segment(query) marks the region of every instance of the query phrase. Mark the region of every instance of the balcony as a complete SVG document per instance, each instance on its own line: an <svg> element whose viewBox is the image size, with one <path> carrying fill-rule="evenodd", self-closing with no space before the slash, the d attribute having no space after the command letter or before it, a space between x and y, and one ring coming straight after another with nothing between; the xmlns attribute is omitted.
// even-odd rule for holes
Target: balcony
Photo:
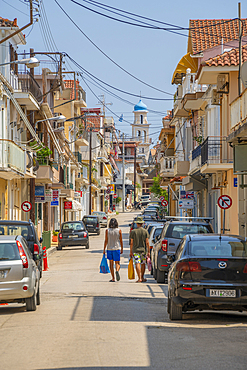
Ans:
<svg viewBox="0 0 247 370"><path fill-rule="evenodd" d="M215 173L221 171L226 171L233 168L233 152L232 148L228 145L226 141L226 137L214 136L216 137L210 136L201 144L201 173Z"/></svg>
<svg viewBox="0 0 247 370"><path fill-rule="evenodd" d="M83 167L80 172L77 172L77 175L75 179L76 182L81 184L82 186L82 184L87 185L89 183L88 180L88 171L87 167Z"/></svg>
<svg viewBox="0 0 247 370"><path fill-rule="evenodd" d="M73 154L78 162L81 163L82 159L82 154L80 152L76 151L77 152L73 152Z"/></svg>
<svg viewBox="0 0 247 370"><path fill-rule="evenodd" d="M8 180L21 177L20 176L24 177L26 165L25 161L26 157L26 153L17 145L13 142L6 140L1 139L0 142L0 177Z"/></svg>
<svg viewBox="0 0 247 370"><path fill-rule="evenodd" d="M246 89L243 93L230 104L230 125L232 133L229 135L227 141L233 142L231 143L237 144L239 138L242 138L247 136L247 121L246 123L247 115L247 91Z"/></svg>
<svg viewBox="0 0 247 370"><path fill-rule="evenodd" d="M187 176L189 171L190 163L189 161L181 161L177 160L179 161L175 161L174 168L174 176Z"/></svg>
<svg viewBox="0 0 247 370"><path fill-rule="evenodd" d="M163 178L169 178L174 177L174 167L175 157L171 157L167 156L169 157L162 157L160 160L160 176Z"/></svg>
<svg viewBox="0 0 247 370"><path fill-rule="evenodd" d="M53 182L53 173L52 169L50 165L45 165L40 164L40 166L38 170L37 171L36 179L35 182L37 183L48 184L52 184Z"/></svg>
<svg viewBox="0 0 247 370"><path fill-rule="evenodd" d="M34 78L33 79L32 75L27 72L28 73L19 73L18 76L18 88L14 93L14 97L16 98L20 105L23 105L27 107L27 110L38 110L40 109L39 105L42 101L42 93L38 84Z"/></svg>
<svg viewBox="0 0 247 370"><path fill-rule="evenodd" d="M200 169L201 165L201 145L200 145L192 151L190 157L189 155L190 163L189 174L193 174L195 172L199 169Z"/></svg>

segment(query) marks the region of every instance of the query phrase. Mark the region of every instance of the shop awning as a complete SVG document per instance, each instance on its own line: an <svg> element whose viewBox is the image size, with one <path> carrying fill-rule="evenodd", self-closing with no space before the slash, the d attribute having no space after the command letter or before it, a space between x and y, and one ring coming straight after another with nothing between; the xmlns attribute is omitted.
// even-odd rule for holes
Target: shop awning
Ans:
<svg viewBox="0 0 247 370"><path fill-rule="evenodd" d="M189 67L191 69L191 73L196 73L198 68L198 59L196 58L192 58L190 54L191 53L188 53L182 57L177 66L173 74L172 80L172 84L181 84L182 82L182 78L186 75L186 71Z"/></svg>
<svg viewBox="0 0 247 370"><path fill-rule="evenodd" d="M117 165L116 164L116 163L112 156L108 157L110 158L110 162L114 169L118 171L119 173L120 171Z"/></svg>

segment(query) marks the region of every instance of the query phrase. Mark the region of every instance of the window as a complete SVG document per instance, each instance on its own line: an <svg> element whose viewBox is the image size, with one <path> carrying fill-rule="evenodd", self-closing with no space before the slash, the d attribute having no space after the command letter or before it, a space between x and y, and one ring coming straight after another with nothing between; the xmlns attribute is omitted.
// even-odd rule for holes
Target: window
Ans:
<svg viewBox="0 0 247 370"><path fill-rule="evenodd" d="M185 235L190 234L203 234L211 232L208 225L180 225L176 224L178 225L170 225L169 231L167 237L182 239Z"/></svg>
<svg viewBox="0 0 247 370"><path fill-rule="evenodd" d="M142 125L143 123L143 115L140 115L140 121Z"/></svg>
<svg viewBox="0 0 247 370"><path fill-rule="evenodd" d="M218 258L219 257L247 257L247 242L239 240L230 241L222 240L216 239L218 240L208 240L198 241L194 241L190 242L190 255L195 256L206 256Z"/></svg>
<svg viewBox="0 0 247 370"><path fill-rule="evenodd" d="M176 261L178 258L179 260L182 254L183 250L186 240L182 240L179 244L177 248L176 255L175 253L175 257Z"/></svg>
<svg viewBox="0 0 247 370"><path fill-rule="evenodd" d="M102 161L100 164L100 176L103 177L104 175L103 166L104 166Z"/></svg>
<svg viewBox="0 0 247 370"><path fill-rule="evenodd" d="M144 148L140 148L143 150L140 152L144 153Z"/></svg>
<svg viewBox="0 0 247 370"><path fill-rule="evenodd" d="M147 138L147 136L146 131L143 131L143 141L146 142Z"/></svg>

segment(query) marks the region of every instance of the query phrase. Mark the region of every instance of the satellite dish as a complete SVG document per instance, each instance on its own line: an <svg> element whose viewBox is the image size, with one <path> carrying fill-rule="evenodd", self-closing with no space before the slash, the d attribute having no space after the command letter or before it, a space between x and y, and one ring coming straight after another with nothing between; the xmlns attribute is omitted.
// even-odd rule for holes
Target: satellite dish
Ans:
<svg viewBox="0 0 247 370"><path fill-rule="evenodd" d="M246 89L247 85L247 62L244 62L241 67L241 74L240 76L243 84Z"/></svg>

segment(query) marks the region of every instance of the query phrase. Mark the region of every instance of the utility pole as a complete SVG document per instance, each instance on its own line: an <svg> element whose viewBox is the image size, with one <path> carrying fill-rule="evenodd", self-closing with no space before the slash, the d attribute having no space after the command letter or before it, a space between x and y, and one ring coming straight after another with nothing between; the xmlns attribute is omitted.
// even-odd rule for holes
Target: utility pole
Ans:
<svg viewBox="0 0 247 370"><path fill-rule="evenodd" d="M241 12L241 4L239 1L238 5L238 9L239 27L239 66L238 81L238 85L239 95L241 95L242 91L241 73L242 59L242 29Z"/></svg>
<svg viewBox="0 0 247 370"><path fill-rule="evenodd" d="M35 178L30 178L30 201L32 205L32 208L30 212L30 218L33 223L35 223ZM31 111L30 114L30 122L33 127L35 126L34 117L34 111ZM34 68L30 68L30 74L33 78L34 76ZM34 53L34 49L30 48L30 58L34 56L33 51Z"/></svg>
<svg viewBox="0 0 247 370"><path fill-rule="evenodd" d="M89 215L91 215L91 210L92 206L91 201L92 203L92 127L90 127L90 129L89 134L90 132L89 141Z"/></svg>
<svg viewBox="0 0 247 370"><path fill-rule="evenodd" d="M135 206L136 198L136 146L135 144L134 151L134 204Z"/></svg>
<svg viewBox="0 0 247 370"><path fill-rule="evenodd" d="M125 156L124 139L124 134L123 132L122 149L122 177L123 175L122 182L122 188L123 186L122 193L122 204L123 212L125 212Z"/></svg>

